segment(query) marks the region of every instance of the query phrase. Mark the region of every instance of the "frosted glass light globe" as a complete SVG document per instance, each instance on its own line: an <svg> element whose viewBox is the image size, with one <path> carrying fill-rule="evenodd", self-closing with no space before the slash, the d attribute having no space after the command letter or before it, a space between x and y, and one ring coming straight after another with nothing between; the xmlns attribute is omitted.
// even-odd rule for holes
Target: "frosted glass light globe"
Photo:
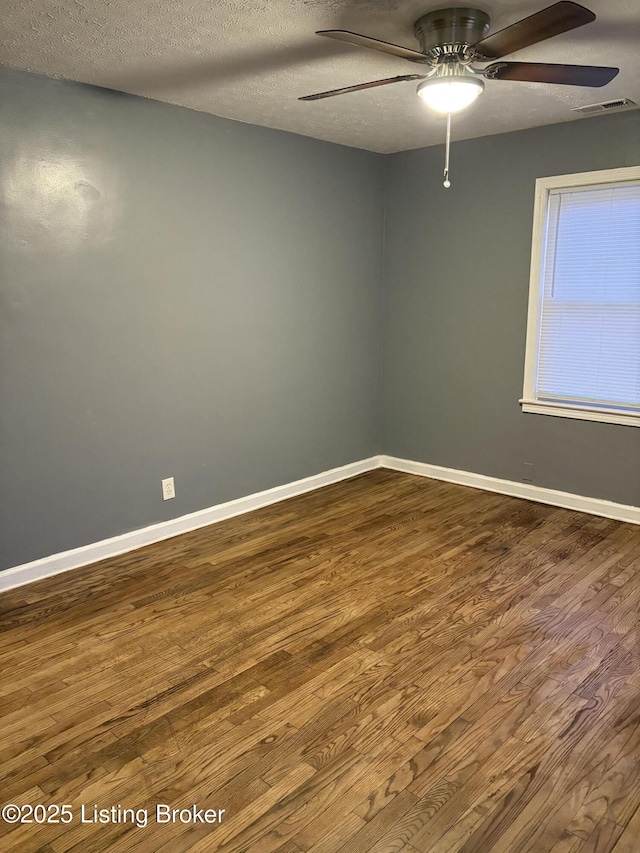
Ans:
<svg viewBox="0 0 640 853"><path fill-rule="evenodd" d="M426 80L418 86L417 93L425 102L428 106L438 112L445 113L456 113L468 107L484 90L484 84L481 79L470 77L457 77L447 78L439 77Z"/></svg>

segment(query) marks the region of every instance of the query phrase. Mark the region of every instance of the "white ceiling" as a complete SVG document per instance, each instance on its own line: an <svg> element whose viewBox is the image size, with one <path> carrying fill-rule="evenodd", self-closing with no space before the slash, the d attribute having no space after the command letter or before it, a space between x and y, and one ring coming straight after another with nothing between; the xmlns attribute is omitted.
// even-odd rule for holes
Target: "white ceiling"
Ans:
<svg viewBox="0 0 640 853"><path fill-rule="evenodd" d="M407 82L315 102L299 102L298 96L401 74L420 73L419 65L313 35L316 30L332 28L347 29L417 49L412 23L428 10L448 5L439 0L163 0L5 0L2 11L4 36L0 49L0 64L120 90L246 122L284 130L370 150L387 153L441 143L444 135L444 121L435 118L415 95L416 83ZM508 82L488 81L483 96L467 112L454 119L454 138L470 138L574 119L570 108L625 96L640 103L640 0L583 0L598 16L594 23L520 51L515 59L618 66L622 72L602 89ZM493 32L550 4L552 0L484 0L477 5L491 15Z"/></svg>

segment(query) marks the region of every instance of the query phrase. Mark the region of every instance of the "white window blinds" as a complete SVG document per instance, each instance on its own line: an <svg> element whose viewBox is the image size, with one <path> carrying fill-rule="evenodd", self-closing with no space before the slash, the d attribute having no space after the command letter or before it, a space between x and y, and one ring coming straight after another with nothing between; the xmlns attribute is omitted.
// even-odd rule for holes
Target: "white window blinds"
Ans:
<svg viewBox="0 0 640 853"><path fill-rule="evenodd" d="M534 385L534 401L639 414L640 410L640 181L549 190L542 250L537 351Z"/></svg>

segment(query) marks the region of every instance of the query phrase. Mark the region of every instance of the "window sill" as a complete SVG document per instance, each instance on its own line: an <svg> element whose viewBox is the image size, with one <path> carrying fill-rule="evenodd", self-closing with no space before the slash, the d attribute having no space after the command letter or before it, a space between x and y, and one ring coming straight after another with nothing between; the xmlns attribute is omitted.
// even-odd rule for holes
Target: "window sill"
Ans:
<svg viewBox="0 0 640 853"><path fill-rule="evenodd" d="M529 400L521 399L520 403L524 412L576 419L631 426L640 427L640 413L634 413L618 411L596 409Z"/></svg>

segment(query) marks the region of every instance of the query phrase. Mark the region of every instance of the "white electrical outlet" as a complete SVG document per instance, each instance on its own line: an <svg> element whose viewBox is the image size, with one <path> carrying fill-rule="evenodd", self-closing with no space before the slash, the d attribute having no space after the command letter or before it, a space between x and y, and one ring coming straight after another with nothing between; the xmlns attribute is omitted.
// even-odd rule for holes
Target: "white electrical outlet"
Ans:
<svg viewBox="0 0 640 853"><path fill-rule="evenodd" d="M175 498L175 489L174 478L170 477L162 480L162 486L163 500Z"/></svg>

